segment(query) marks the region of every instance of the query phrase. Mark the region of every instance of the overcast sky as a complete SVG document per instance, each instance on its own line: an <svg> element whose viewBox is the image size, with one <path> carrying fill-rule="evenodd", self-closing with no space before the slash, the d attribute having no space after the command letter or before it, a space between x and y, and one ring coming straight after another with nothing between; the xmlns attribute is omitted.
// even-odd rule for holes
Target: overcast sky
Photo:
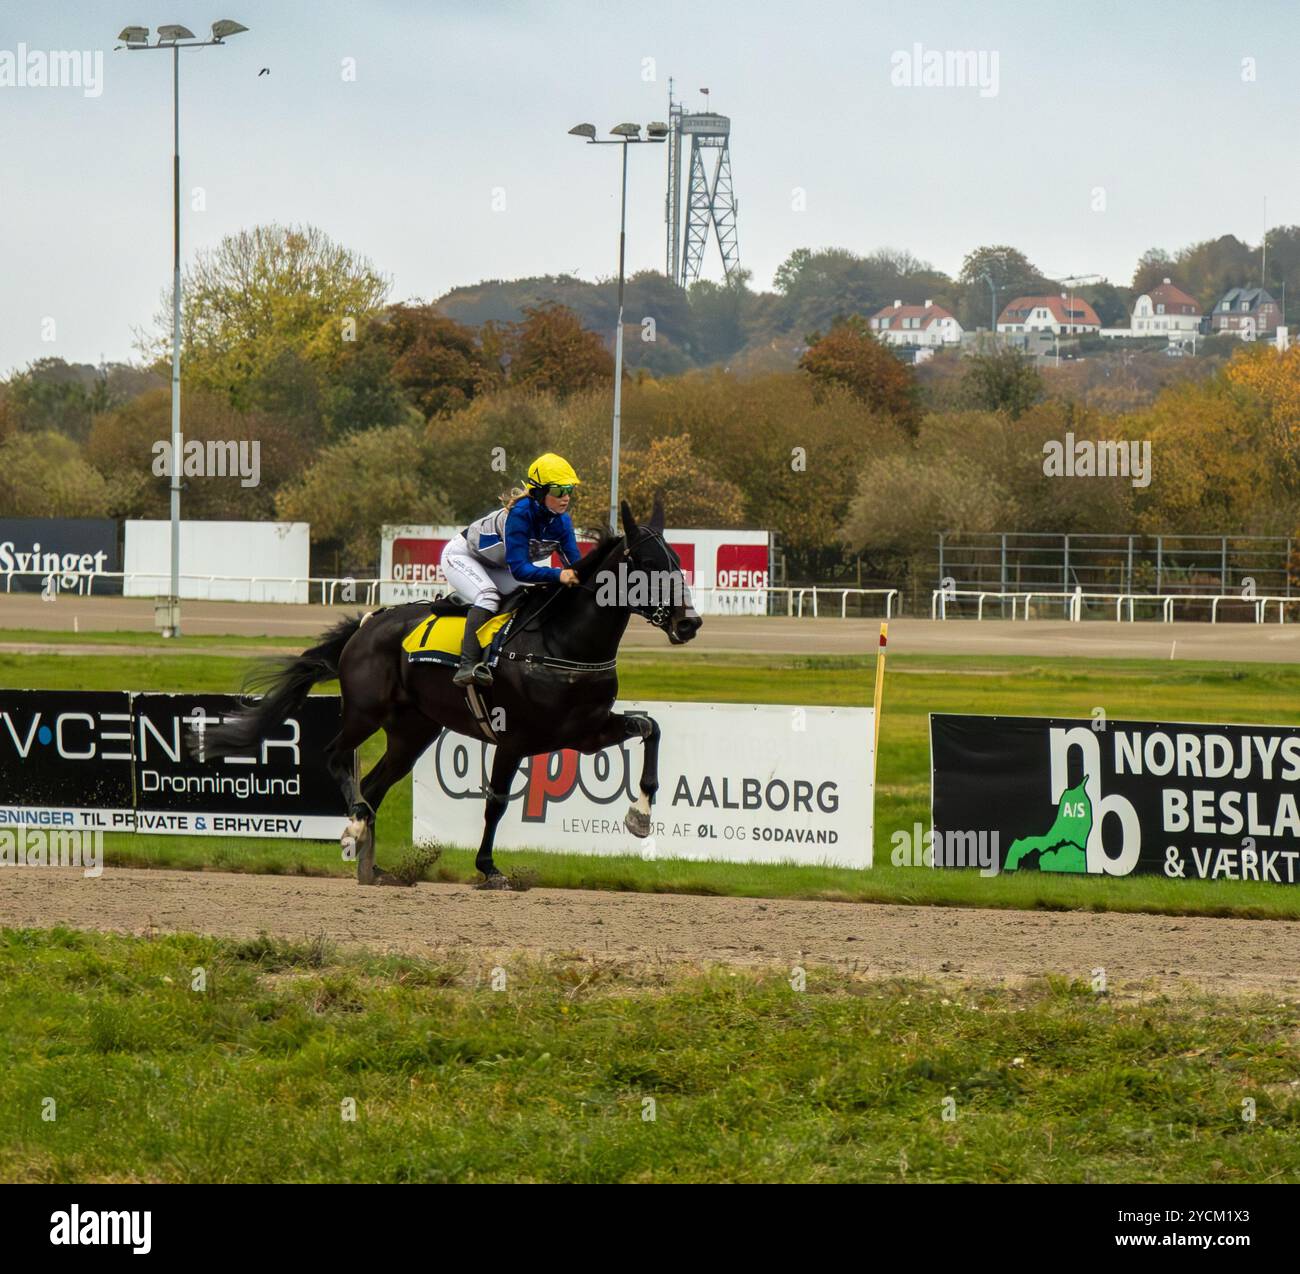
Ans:
<svg viewBox="0 0 1300 1274"><path fill-rule="evenodd" d="M171 54L112 52L120 27L180 22L203 34L215 17L235 17L251 29L223 46L182 54L182 192L202 188L206 209L182 213L185 256L256 222L313 222L392 278L392 299L427 298L480 279L567 272L589 279L611 274L617 264L617 150L584 148L568 127L666 118L669 75L690 110L709 86L713 108L730 116L741 260L761 289L794 247L903 248L954 274L968 249L987 242L1013 243L1049 274L1097 272L1126 283L1139 253L1230 232L1257 244L1267 195L1270 223L1300 222L1295 65L1300 61L1300 9L1284 0L1060 3L1017 0L785 0L629 3L624 0L351 0L61 0L0 3L0 375L43 356L90 362L133 358L133 329L150 324L171 270ZM630 155L628 270L664 267L665 154L648 146ZM3 84L22 44L30 51L102 51L102 91ZM996 78L980 86L902 87L894 54L971 49L997 55ZM713 247L705 273L721 276Z"/></svg>

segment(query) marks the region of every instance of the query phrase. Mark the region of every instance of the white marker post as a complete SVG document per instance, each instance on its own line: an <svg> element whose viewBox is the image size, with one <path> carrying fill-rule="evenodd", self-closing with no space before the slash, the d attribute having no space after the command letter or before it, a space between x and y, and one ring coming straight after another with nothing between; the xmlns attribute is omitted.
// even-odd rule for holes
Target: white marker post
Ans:
<svg viewBox="0 0 1300 1274"><path fill-rule="evenodd" d="M874 693L872 778L872 788L874 793L876 775L879 741L880 722L887 643L888 623L882 622L880 630L877 659Z"/></svg>

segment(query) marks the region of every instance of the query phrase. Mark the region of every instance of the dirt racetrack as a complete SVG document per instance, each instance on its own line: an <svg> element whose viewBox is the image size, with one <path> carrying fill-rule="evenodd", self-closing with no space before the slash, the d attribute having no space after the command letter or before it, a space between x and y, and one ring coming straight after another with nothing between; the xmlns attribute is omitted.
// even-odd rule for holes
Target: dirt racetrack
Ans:
<svg viewBox="0 0 1300 1274"><path fill-rule="evenodd" d="M1079 623L1050 620L931 621L925 618L895 618L890 625L890 651L897 654L1055 657L1284 662L1300 661L1300 624L1121 622L1097 620ZM4 643L0 653L185 653L153 638L153 599L64 595L51 605L37 595L0 593L0 628L35 629L51 633L51 641ZM782 654L875 655L880 619L708 616L692 650L700 653L768 655ZM357 607L185 601L182 627L190 635L231 635L308 640ZM664 635L637 621L629 627L623 647L668 655ZM97 647L77 641L79 632L136 631L142 634L142 646ZM247 655L248 649L236 647L212 652Z"/></svg>
<svg viewBox="0 0 1300 1274"><path fill-rule="evenodd" d="M1300 923L1074 912L1038 912L537 889L519 893L483 893L463 884L423 884L411 889L361 888L351 880L107 868L100 878L85 878L78 869L8 868L0 876L0 925L8 927L69 927L141 934L176 931L238 937L326 938L340 945L431 956L477 952L489 960L511 955L583 955L643 963L836 966L871 976L915 976L1010 984L1051 973L1087 980L1101 966L1112 990L1200 988L1228 994L1259 992L1294 997L1300 960Z"/></svg>

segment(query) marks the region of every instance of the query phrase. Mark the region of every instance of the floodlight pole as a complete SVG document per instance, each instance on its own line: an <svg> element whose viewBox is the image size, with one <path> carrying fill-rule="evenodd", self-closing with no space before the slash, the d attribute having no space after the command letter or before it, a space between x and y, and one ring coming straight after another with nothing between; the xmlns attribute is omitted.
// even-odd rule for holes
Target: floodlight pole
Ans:
<svg viewBox="0 0 1300 1274"><path fill-rule="evenodd" d="M618 304L615 350L615 369L612 435L609 526L616 532L618 528L618 506L621 434L621 387L623 363L625 263L625 238L628 146L626 137L622 146L622 185L619 251Z"/></svg>
<svg viewBox="0 0 1300 1274"><path fill-rule="evenodd" d="M616 532L619 524L619 480L621 433L621 388L623 364L623 341L625 274L626 213L628 146L633 143L661 143L666 141L666 136L652 135L646 138L621 132L618 141L599 140L594 135L594 130L585 125L570 131L575 134L586 136L588 145L622 145L622 159L617 322L615 337L615 366L611 458L609 526ZM650 125L652 131L663 126ZM589 133L580 132L585 128Z"/></svg>
<svg viewBox="0 0 1300 1274"><path fill-rule="evenodd" d="M182 441L180 404L181 312L181 244L179 122L179 53L181 48L205 47L224 44L223 36L247 29L229 22L214 24L212 38L206 40L186 39L190 32L171 29L174 39L164 39L160 29L159 43L146 44L147 31L140 31L138 40L130 35L130 28L122 33L128 42L123 46L129 51L153 51L170 48L173 54L173 290L170 499L170 584L162 635L168 637L180 636L180 514Z"/></svg>
<svg viewBox="0 0 1300 1274"><path fill-rule="evenodd" d="M170 540L170 587L166 625L163 630L163 636L180 637L180 596L179 575L180 553L180 482L182 441L180 405L181 291L179 107L179 46L173 44L174 131L173 180L173 223L174 239L171 425Z"/></svg>

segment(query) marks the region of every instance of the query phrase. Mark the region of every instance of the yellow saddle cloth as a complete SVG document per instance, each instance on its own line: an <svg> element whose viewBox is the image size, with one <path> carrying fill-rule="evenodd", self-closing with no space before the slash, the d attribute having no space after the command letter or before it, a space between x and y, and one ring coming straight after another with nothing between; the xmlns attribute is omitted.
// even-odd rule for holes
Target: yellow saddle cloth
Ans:
<svg viewBox="0 0 1300 1274"><path fill-rule="evenodd" d="M412 662L458 663L462 646L466 620L464 616L433 615L421 621L403 640L402 645ZM512 617L510 612L495 614L477 629L477 635L481 646L486 653L493 639Z"/></svg>

